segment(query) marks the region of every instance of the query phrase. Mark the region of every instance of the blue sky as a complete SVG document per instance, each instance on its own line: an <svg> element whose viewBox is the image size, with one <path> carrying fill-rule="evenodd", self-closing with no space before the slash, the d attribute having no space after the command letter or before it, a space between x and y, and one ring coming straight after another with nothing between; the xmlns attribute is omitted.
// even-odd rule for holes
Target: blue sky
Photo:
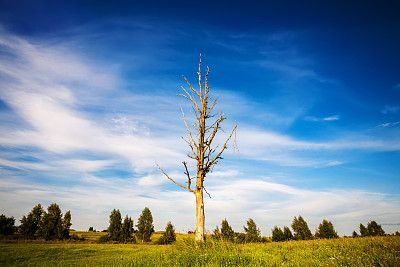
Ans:
<svg viewBox="0 0 400 267"><path fill-rule="evenodd" d="M179 232L195 228L195 203L193 193L185 192L165 178L155 164L155 160L176 180L184 182L184 169L181 163L189 149L181 138L186 132L180 108L190 117L190 103L177 96L185 85L183 74L195 85L200 52L203 59L202 69L210 67L210 83L213 97L220 95L218 109L227 116L219 140L223 140L237 120L237 141L239 153L231 145L225 153L225 158L206 179L205 185L212 198L206 198L206 229L211 230L226 218L236 231L242 231L247 218L253 218L264 235L270 235L274 226L290 226L294 216L303 215L313 232L323 219L331 220L340 235L348 235L360 225L376 219L388 233L400 230L400 31L399 3L395 1L380 3L373 1L305 1L300 4L294 1L262 2L227 1L194 3L151 1L144 3L121 1L112 4L105 1L20 1L0 0L0 212L19 219L39 203L46 206L56 201L64 211L71 210L73 229L87 230L90 225L99 230L107 228L110 211L116 207L136 221L145 205L152 211L156 230L162 230L170 219Z"/></svg>

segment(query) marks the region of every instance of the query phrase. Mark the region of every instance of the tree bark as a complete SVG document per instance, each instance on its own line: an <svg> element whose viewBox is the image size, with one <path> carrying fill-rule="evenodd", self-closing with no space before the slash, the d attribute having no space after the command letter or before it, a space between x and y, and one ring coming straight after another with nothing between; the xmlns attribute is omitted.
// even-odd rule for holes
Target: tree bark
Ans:
<svg viewBox="0 0 400 267"><path fill-rule="evenodd" d="M203 243L205 239L204 238L204 229L205 219L204 206L203 191L202 189L198 191L197 191L195 195L196 197L196 223L195 240Z"/></svg>

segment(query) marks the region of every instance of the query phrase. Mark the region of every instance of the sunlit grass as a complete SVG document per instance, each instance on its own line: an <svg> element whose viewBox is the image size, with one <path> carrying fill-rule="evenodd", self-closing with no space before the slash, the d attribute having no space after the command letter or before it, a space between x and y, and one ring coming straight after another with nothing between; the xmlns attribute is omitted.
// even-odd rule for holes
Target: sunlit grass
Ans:
<svg viewBox="0 0 400 267"><path fill-rule="evenodd" d="M180 235L179 241L171 245L135 244L102 244L83 242L70 243L62 242L20 242L0 243L0 266L15 266L38 265L42 266L65 265L76 265L157 266L400 266L400 237L343 238L327 240L293 241L288 242L257 244L236 244L210 240L202 245L195 242L193 236L187 237Z"/></svg>

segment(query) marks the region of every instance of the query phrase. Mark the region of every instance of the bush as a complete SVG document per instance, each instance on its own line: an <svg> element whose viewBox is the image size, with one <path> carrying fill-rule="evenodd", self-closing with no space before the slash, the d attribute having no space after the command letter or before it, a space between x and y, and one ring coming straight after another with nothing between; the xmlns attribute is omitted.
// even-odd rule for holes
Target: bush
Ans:
<svg viewBox="0 0 400 267"><path fill-rule="evenodd" d="M76 234L72 234L74 235L70 236L70 240L81 241L85 241L85 238L84 237L80 237Z"/></svg>
<svg viewBox="0 0 400 267"><path fill-rule="evenodd" d="M170 223L172 222L168 222L166 227L165 230L166 230L163 234L156 242L156 244L162 244L167 245L165 244L170 244L175 241L176 241L176 237L175 230L174 226Z"/></svg>
<svg viewBox="0 0 400 267"><path fill-rule="evenodd" d="M110 241L111 241L111 239L109 235L107 234L108 235L103 235L98 239L98 243L106 243Z"/></svg>
<svg viewBox="0 0 400 267"><path fill-rule="evenodd" d="M236 233L235 242L235 243L242 244L246 243L246 235L243 233Z"/></svg>

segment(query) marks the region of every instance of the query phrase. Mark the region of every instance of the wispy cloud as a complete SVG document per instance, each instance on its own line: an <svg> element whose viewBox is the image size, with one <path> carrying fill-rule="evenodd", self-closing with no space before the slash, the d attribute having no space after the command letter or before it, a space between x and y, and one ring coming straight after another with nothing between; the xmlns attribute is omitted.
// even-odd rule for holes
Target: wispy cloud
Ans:
<svg viewBox="0 0 400 267"><path fill-rule="evenodd" d="M382 109L381 113L384 114L397 114L400 110L400 106L386 106Z"/></svg>
<svg viewBox="0 0 400 267"><path fill-rule="evenodd" d="M331 115L333 116L324 117L320 118L312 116L308 116L304 118L307 121L321 122L322 121L335 121L340 120L340 116L338 115Z"/></svg>

